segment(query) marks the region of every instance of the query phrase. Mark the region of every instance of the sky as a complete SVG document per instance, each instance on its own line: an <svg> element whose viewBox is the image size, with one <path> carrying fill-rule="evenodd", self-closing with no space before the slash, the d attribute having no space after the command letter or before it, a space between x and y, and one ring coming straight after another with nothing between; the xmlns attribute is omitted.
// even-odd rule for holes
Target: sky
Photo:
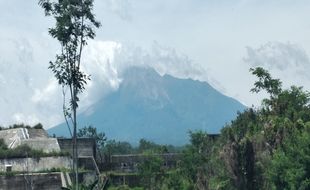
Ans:
<svg viewBox="0 0 310 190"><path fill-rule="evenodd" d="M90 42L83 53L83 70L90 75L92 80L88 83L87 89L81 96L80 111L84 110L110 92L117 89L122 80L122 72L131 66L145 66L154 68L160 75L168 74L180 78L189 78L210 83L215 88L224 94L234 98L248 106L259 106L266 93L254 94L249 92L256 78L250 75L249 68L261 66L269 70L274 77L282 79L284 88L292 85L303 86L305 90L309 90L310 86L310 62L309 58L310 46L310 1L306 0L153 0L95 0L94 11L102 26L97 32L96 38ZM62 92L48 67L48 62L54 59L59 47L58 42L48 35L48 28L54 25L52 18L45 17L36 0L0 0L0 103L0 125L8 125L14 123L21 123L34 124L40 121L48 128L62 121Z"/></svg>

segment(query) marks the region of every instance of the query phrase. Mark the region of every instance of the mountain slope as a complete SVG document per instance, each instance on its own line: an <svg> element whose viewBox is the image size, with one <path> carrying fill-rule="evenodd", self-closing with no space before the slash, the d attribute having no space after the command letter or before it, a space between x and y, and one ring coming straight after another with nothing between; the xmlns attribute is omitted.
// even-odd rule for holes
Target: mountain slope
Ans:
<svg viewBox="0 0 310 190"><path fill-rule="evenodd" d="M178 79L168 75L161 76L152 69L134 67L127 70L123 76L123 81L118 90L110 94L94 105L85 112L79 115L79 126L83 126L91 124L96 127L101 131L105 132L109 139L125 140L135 144L142 138L154 141L158 143L179 145L187 143L188 130L204 130L210 133L218 133L222 127L236 116L237 111L242 111L245 107L239 102L220 93L205 82L201 82L188 79ZM62 135L68 134L66 126L60 125L48 130L50 134Z"/></svg>

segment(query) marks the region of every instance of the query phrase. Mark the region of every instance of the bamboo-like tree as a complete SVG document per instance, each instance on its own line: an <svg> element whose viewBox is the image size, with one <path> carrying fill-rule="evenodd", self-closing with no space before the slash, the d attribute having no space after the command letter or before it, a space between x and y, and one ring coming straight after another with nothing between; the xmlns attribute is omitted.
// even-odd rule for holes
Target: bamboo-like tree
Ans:
<svg viewBox="0 0 310 190"><path fill-rule="evenodd" d="M59 83L64 88L62 89L68 88L70 92L70 103L68 107L64 106L64 115L73 140L73 168L75 175L76 188L78 189L78 164L77 141L77 112L79 97L78 95L84 90L89 76L84 73L81 69L81 59L83 47L87 46L87 40L95 38L95 33L94 29L100 27L100 22L97 21L93 12L93 0L39 0L39 5L45 10L45 16L52 16L56 21L54 27L49 28L49 34L60 42L61 49L60 53L57 53L55 61L50 61L49 69L51 69ZM71 126L73 129L73 135L71 132ZM72 123L72 125L68 124Z"/></svg>

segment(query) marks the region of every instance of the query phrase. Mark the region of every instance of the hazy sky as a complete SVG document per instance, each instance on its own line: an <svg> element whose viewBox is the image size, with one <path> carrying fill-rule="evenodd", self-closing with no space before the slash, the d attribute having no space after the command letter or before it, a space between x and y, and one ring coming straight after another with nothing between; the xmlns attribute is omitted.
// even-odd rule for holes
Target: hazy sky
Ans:
<svg viewBox="0 0 310 190"><path fill-rule="evenodd" d="M116 89L122 80L122 71L131 65L150 66L154 68L161 74L169 74L181 78L190 78L208 82L217 89L227 95L235 98L247 105L258 105L264 94L253 95L249 91L255 80L248 71L250 67L262 66L270 70L274 76L281 79L286 87L295 84L310 89L310 62L309 58L310 48L310 0L150 0L96 0L95 5L95 13L102 24L94 41L90 42L84 53L84 70L92 76L92 80L82 98L81 109L85 108L95 102L104 94ZM60 90L50 71L47 69L49 60L53 60L58 48L57 42L48 36L47 28L53 25L51 18L45 17L36 0L0 0L0 102L0 125L5 125L17 122L35 123L40 121L48 127L62 121L61 109L62 99Z"/></svg>

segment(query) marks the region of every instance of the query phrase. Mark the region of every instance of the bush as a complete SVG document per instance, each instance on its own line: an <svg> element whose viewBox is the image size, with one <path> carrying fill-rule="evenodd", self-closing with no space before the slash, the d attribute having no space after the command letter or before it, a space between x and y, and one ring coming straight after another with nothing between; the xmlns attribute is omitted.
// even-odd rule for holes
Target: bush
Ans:
<svg viewBox="0 0 310 190"><path fill-rule="evenodd" d="M4 141L4 139L0 139L0 151L3 150L7 150L8 148Z"/></svg>
<svg viewBox="0 0 310 190"><path fill-rule="evenodd" d="M1 130L12 129L23 128L32 129L30 128L37 129L43 129L43 125L40 123L38 123L31 127L31 126L23 124L23 123L19 124L15 124L11 125L8 127L4 127L0 126L0 132Z"/></svg>
<svg viewBox="0 0 310 190"><path fill-rule="evenodd" d="M35 129L43 129L43 125L40 123L37 124L32 127Z"/></svg>
<svg viewBox="0 0 310 190"><path fill-rule="evenodd" d="M27 129L32 128L28 125L26 125L22 123L20 124L14 124L10 126L9 125L9 129L23 128L29 128Z"/></svg>
<svg viewBox="0 0 310 190"><path fill-rule="evenodd" d="M29 157L36 158L54 156L67 156L71 155L67 152L59 151L61 152L53 152L47 153L42 150L38 150L30 148L28 145L21 145L17 147L12 149L8 149L6 145L5 146L1 146L1 139L0 141L0 159L7 158L25 158Z"/></svg>

